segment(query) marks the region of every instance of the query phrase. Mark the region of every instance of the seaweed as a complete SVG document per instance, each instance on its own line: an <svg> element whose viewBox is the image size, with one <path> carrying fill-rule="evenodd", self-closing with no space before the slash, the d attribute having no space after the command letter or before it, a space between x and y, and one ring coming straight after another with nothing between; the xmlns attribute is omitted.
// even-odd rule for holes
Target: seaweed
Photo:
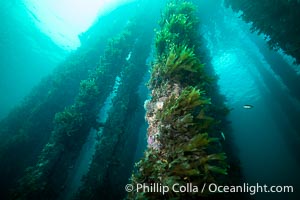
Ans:
<svg viewBox="0 0 300 200"><path fill-rule="evenodd" d="M87 79L81 80L79 90L73 104L66 107L63 111L56 113L54 120L54 127L52 131L50 139L43 149L36 164L28 169L23 177L19 181L19 186L12 194L12 199L45 199L50 198L54 199L59 197L60 191L64 190L66 180L68 176L70 166L74 165L81 149L91 128L97 127L97 114L113 87L116 77L123 71L125 59L134 44L135 36L129 31L127 26L123 32L109 42L103 55L100 59L98 64L93 71L90 71Z"/></svg>
<svg viewBox="0 0 300 200"><path fill-rule="evenodd" d="M155 64L153 68L152 75L151 79L149 83L152 87L156 87L160 85L164 82L168 81L172 83L178 83L183 84L183 86L193 85L192 86L204 87L200 85L206 82L209 82L209 78L204 72L204 64L202 64L196 56L194 48L190 48L185 45L181 45L177 46L174 45L170 47L169 54L160 59Z"/></svg>
<svg viewBox="0 0 300 200"><path fill-rule="evenodd" d="M143 123L143 112L139 111L142 103L138 93L138 88L147 70L146 60L149 54L151 47L151 39L154 33L151 30L151 24L154 24L151 19L149 26L141 32L134 27L134 31L142 34L137 35L135 44L131 50L130 59L126 59L124 65L120 78L120 84L112 101L112 106L109 111L107 119L103 127L90 167L89 171L83 180L83 183L74 199L120 199L124 197L124 186L127 182L131 172L134 163L133 159L138 137L137 130ZM142 25L145 21L137 20L136 23Z"/></svg>
<svg viewBox="0 0 300 200"><path fill-rule="evenodd" d="M186 183L192 183L200 187L205 183L220 183L226 180L227 172L229 167L226 154L223 150L219 138L214 137L215 133L220 122L214 119L214 105L212 105L211 100L206 91L207 87L211 84L211 78L206 74L204 69L205 65L200 62L200 56L199 52L200 44L197 40L198 34L198 20L195 16L195 8L192 4L185 1L170 1L160 23L161 27L161 31L157 31L156 44L157 55L152 70L151 78L148 84L151 91L152 97L146 104L147 111L146 118L149 124L148 133L148 148L145 152L145 156L136 165L136 171L132 176L131 180L133 184L142 183L148 185L152 183L158 183L162 185L171 187L176 183L180 185L186 185ZM177 193L171 190L167 194L139 192L134 191L128 195L128 199L195 199L215 194L209 194L207 190L203 193Z"/></svg>
<svg viewBox="0 0 300 200"><path fill-rule="evenodd" d="M225 5L232 8L236 12L242 11L241 18L246 22L251 24L251 31L256 33L265 35L265 39L271 49L275 50L282 49L284 53L288 54L295 58L295 63L298 64L300 63L300 38L299 40L300 28L294 28L300 26L299 20L294 20L300 18L299 8L300 10L300 5L299 1L293 0L289 1L281 0L277 0L276 3L266 0L255 0L251 1L245 0L225 0Z"/></svg>
<svg viewBox="0 0 300 200"><path fill-rule="evenodd" d="M190 15L190 13L194 12L196 8L192 3L188 2L180 2L180 6L178 6L179 2L171 1L169 2L160 22L161 30L156 32L156 42L155 40L157 56L159 57L168 52L172 45L179 45L185 43L190 49L194 46L199 44L199 41L197 39L198 36L197 29L199 21L195 15Z"/></svg>

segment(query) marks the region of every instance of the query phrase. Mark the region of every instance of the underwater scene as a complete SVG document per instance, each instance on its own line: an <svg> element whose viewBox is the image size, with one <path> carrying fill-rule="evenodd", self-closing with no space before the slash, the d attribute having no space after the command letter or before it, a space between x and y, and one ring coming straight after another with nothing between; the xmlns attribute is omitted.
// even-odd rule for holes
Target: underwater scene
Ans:
<svg viewBox="0 0 300 200"><path fill-rule="evenodd" d="M182 200L196 199L211 200L300 200L300 0L294 0L41 0L0 0L0 200L134 200Z"/></svg>

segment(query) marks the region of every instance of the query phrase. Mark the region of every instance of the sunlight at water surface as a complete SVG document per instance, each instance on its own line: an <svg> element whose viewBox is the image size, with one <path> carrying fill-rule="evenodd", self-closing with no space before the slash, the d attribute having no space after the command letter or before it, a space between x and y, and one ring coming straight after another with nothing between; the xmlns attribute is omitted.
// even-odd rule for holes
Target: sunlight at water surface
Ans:
<svg viewBox="0 0 300 200"><path fill-rule="evenodd" d="M120 5L126 3L134 1L135 0L42 0L44 1L36 0L24 0L25 4L33 18L36 24L41 30L52 38L52 40L64 48L70 50L75 49L80 45L80 41L78 37L79 34L86 31L93 23L98 16L105 13L110 11Z"/></svg>

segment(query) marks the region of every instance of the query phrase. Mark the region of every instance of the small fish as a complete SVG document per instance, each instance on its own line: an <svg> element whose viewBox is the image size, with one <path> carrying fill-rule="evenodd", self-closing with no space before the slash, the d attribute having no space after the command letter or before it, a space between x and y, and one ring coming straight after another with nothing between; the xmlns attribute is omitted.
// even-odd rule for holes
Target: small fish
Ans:
<svg viewBox="0 0 300 200"><path fill-rule="evenodd" d="M221 132L221 135L225 142L225 136L223 132Z"/></svg>
<svg viewBox="0 0 300 200"><path fill-rule="evenodd" d="M129 52L128 57L127 55L126 61L128 61L131 57L132 52Z"/></svg>
<svg viewBox="0 0 300 200"><path fill-rule="evenodd" d="M251 105L244 105L243 108L246 109L252 109L254 107Z"/></svg>

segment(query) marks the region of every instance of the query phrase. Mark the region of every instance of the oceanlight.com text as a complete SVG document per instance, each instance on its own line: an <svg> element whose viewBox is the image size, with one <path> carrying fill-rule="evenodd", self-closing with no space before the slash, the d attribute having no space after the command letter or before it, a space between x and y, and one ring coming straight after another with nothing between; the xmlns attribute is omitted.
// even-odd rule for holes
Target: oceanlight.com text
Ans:
<svg viewBox="0 0 300 200"><path fill-rule="evenodd" d="M256 183L256 185L250 185L247 183L237 186L229 185L231 186L223 185L219 185L212 183L210 184L208 184L208 191L212 193L218 192L219 193L249 193L250 195L254 195L257 193L290 193L294 192L294 190L293 186L284 186L276 185L278 186L272 185L274 186L269 186L265 184L263 185L258 184L260 183Z"/></svg>

